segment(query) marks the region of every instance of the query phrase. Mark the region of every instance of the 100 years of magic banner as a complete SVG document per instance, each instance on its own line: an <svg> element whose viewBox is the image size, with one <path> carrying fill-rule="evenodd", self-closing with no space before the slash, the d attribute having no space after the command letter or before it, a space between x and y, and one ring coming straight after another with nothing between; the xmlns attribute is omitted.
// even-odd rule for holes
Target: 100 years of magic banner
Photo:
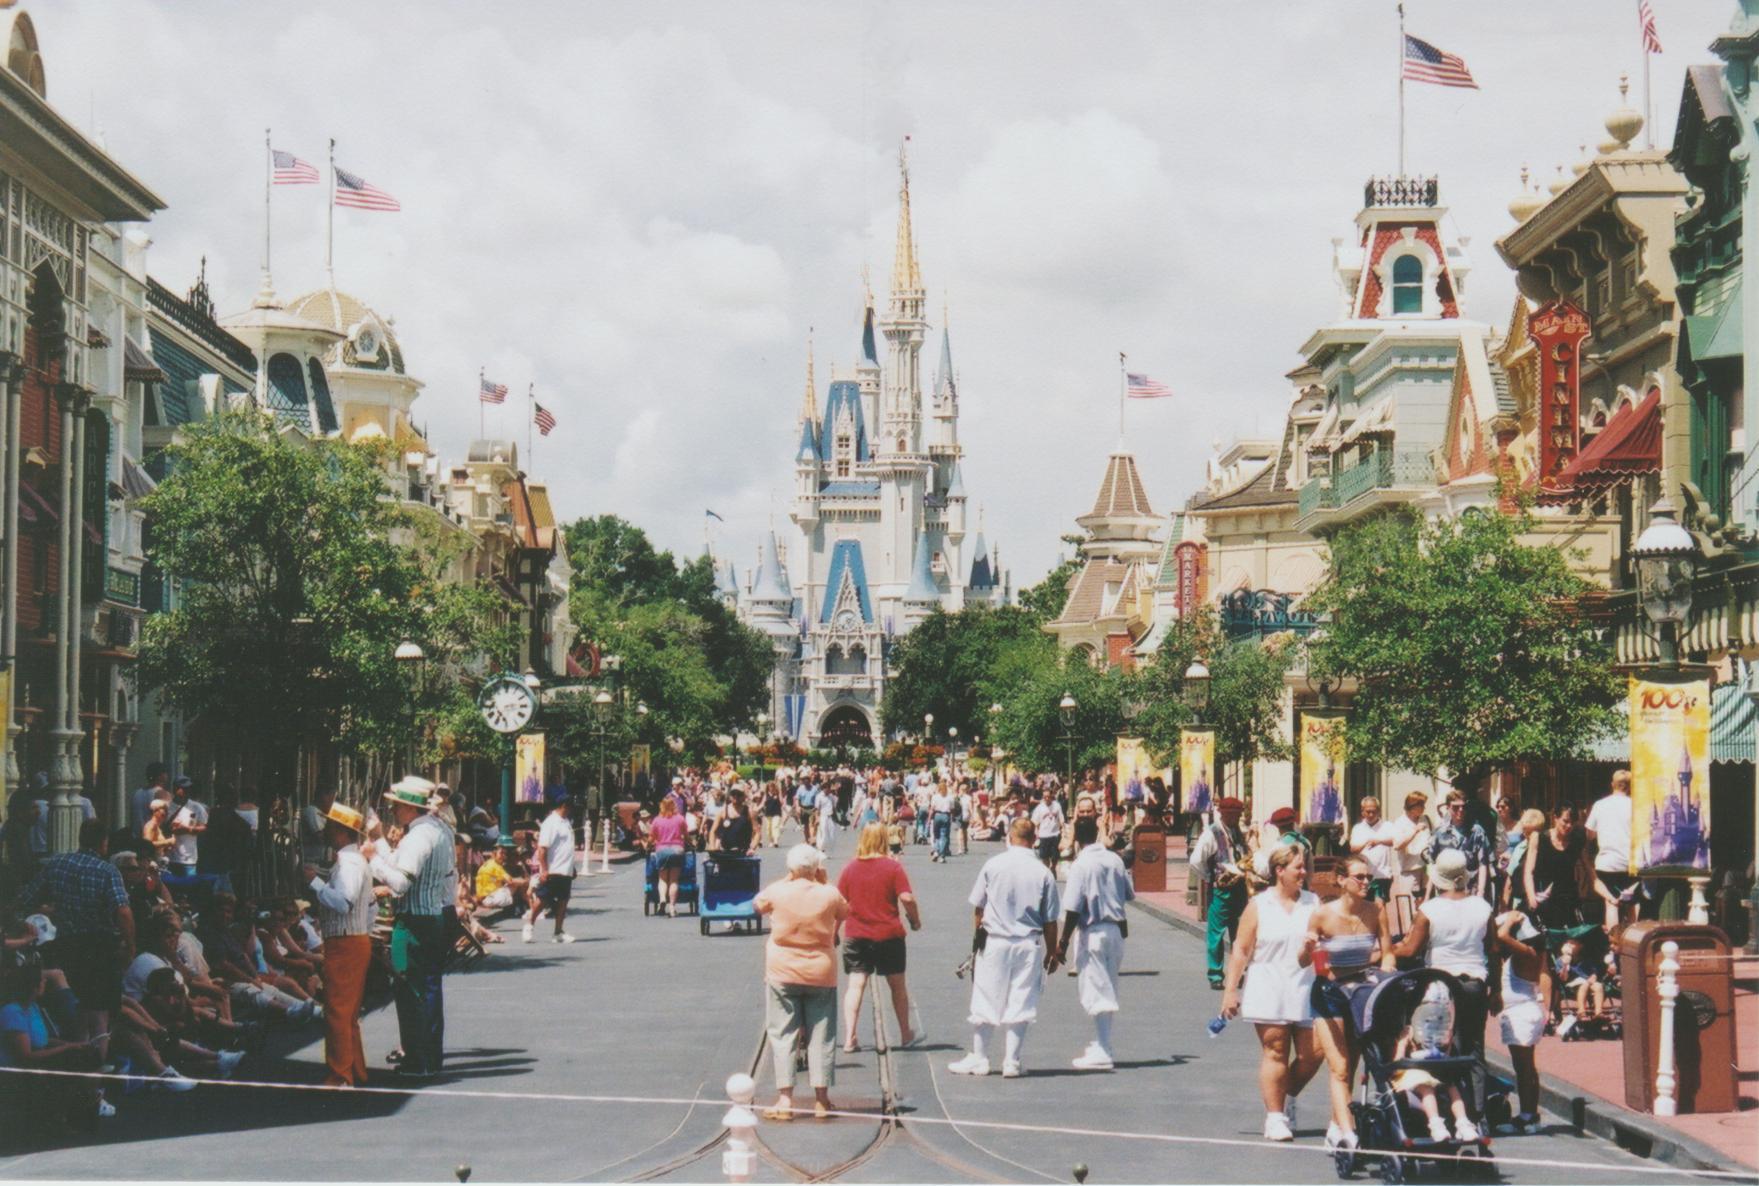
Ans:
<svg viewBox="0 0 1759 1186"><path fill-rule="evenodd" d="M1631 873L1660 868L1709 868L1711 815L1709 797L1709 729L1711 685L1707 677L1684 676L1674 679L1632 676L1629 687L1632 792Z"/></svg>

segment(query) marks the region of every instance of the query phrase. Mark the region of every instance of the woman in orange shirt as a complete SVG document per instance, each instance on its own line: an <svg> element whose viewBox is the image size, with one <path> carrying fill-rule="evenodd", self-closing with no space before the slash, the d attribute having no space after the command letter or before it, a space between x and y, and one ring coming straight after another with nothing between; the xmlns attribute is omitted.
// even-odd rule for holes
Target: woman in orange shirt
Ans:
<svg viewBox="0 0 1759 1186"><path fill-rule="evenodd" d="M828 1086L836 1019L837 975L833 952L838 925L848 914L848 903L838 891L827 884L822 852L809 844L791 847L787 855L788 877L763 889L754 901L755 910L772 918L765 956L765 976L767 987L766 1023L778 1090L776 1103L762 1114L766 1120L785 1121L793 1119L794 1054L798 1035L805 1030L809 1080L815 1092L814 1116L823 1119L829 1114Z"/></svg>

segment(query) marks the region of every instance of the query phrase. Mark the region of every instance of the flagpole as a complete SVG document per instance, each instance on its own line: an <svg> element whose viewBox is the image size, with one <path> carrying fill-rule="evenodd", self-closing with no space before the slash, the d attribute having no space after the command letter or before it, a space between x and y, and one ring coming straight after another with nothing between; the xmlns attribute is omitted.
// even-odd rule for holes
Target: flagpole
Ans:
<svg viewBox="0 0 1759 1186"><path fill-rule="evenodd" d="M1127 387L1126 356L1124 352L1119 352L1120 363L1119 382L1119 420L1118 451L1122 452L1124 448L1125 422L1125 403Z"/></svg>
<svg viewBox="0 0 1759 1186"><path fill-rule="evenodd" d="M486 413L483 407L483 392L486 381L486 367L479 369L479 391L478 395L479 411L479 439L486 439Z"/></svg>
<svg viewBox="0 0 1759 1186"><path fill-rule="evenodd" d="M528 383L528 443L527 472L534 472L535 438L534 438L535 408L534 383Z"/></svg>
<svg viewBox="0 0 1759 1186"><path fill-rule="evenodd" d="M326 273L330 288L334 291L333 262L333 233L335 198L335 175L334 152L335 141L332 137L329 141L329 199L327 205L326 230Z"/></svg>
<svg viewBox="0 0 1759 1186"><path fill-rule="evenodd" d="M1643 79L1644 97L1644 124L1646 149L1653 150L1654 146L1653 125L1653 113L1651 97L1651 62L1652 54L1649 41L1648 27L1642 18L1641 0L1638 0L1640 23L1643 27L1640 32L1643 39L1644 63Z"/></svg>
<svg viewBox="0 0 1759 1186"><path fill-rule="evenodd" d="M268 290L271 273L271 202L273 161L271 141L272 137L271 129L265 128L265 205L262 271L264 279L264 289Z"/></svg>
<svg viewBox="0 0 1759 1186"><path fill-rule="evenodd" d="M1398 176L1402 178L1405 172L1406 109L1405 104L1405 72L1406 40L1403 3L1398 3L1397 8L1399 21L1398 96L1399 121L1398 126Z"/></svg>

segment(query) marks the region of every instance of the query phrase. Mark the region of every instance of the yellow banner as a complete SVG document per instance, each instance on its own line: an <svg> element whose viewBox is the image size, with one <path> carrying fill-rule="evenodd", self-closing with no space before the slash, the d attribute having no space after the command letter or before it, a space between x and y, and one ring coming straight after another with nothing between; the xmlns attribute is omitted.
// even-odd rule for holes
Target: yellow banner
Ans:
<svg viewBox="0 0 1759 1186"><path fill-rule="evenodd" d="M1304 824L1342 824L1345 818L1341 772L1344 763L1343 741L1340 717L1333 713L1301 713L1300 766L1297 810L1299 821Z"/></svg>
<svg viewBox="0 0 1759 1186"><path fill-rule="evenodd" d="M1116 743L1116 782L1120 799L1140 800L1142 796L1142 784L1155 772L1142 738L1120 737ZM1128 791L1133 782L1137 784L1137 792L1133 797Z"/></svg>
<svg viewBox="0 0 1759 1186"><path fill-rule="evenodd" d="M630 757L630 773L632 781L647 776L651 773L651 746L646 744L636 744L631 746Z"/></svg>
<svg viewBox="0 0 1759 1186"><path fill-rule="evenodd" d="M1631 677L1629 691L1632 789L1631 874L1662 867L1709 869L1711 831L1709 741L1711 687L1708 677L1667 679Z"/></svg>
<svg viewBox="0 0 1759 1186"><path fill-rule="evenodd" d="M1213 808L1213 788L1215 784L1215 735L1211 729L1183 729L1180 736L1179 765L1184 810L1192 812L1206 812Z"/></svg>
<svg viewBox="0 0 1759 1186"><path fill-rule="evenodd" d="M516 737L515 781L518 799L521 803L542 803L544 795L545 735L541 733L523 733Z"/></svg>

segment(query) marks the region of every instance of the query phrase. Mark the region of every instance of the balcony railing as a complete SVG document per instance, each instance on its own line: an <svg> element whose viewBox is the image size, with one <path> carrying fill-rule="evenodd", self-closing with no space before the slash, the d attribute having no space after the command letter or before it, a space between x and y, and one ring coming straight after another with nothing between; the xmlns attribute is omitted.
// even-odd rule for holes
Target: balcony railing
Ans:
<svg viewBox="0 0 1759 1186"><path fill-rule="evenodd" d="M1425 452L1393 449L1377 451L1355 465L1339 470L1328 478L1316 477L1301 487L1297 509L1304 518L1321 510L1345 508L1376 490L1407 489L1429 489L1436 483L1433 458Z"/></svg>
<svg viewBox="0 0 1759 1186"><path fill-rule="evenodd" d="M1364 203L1365 207L1435 207L1439 200L1438 180L1435 176L1425 177L1386 176L1370 178L1365 184Z"/></svg>
<svg viewBox="0 0 1759 1186"><path fill-rule="evenodd" d="M1298 515L1304 518L1322 509L1328 509L1335 505L1330 476L1319 476L1311 479L1300 488L1298 496Z"/></svg>

